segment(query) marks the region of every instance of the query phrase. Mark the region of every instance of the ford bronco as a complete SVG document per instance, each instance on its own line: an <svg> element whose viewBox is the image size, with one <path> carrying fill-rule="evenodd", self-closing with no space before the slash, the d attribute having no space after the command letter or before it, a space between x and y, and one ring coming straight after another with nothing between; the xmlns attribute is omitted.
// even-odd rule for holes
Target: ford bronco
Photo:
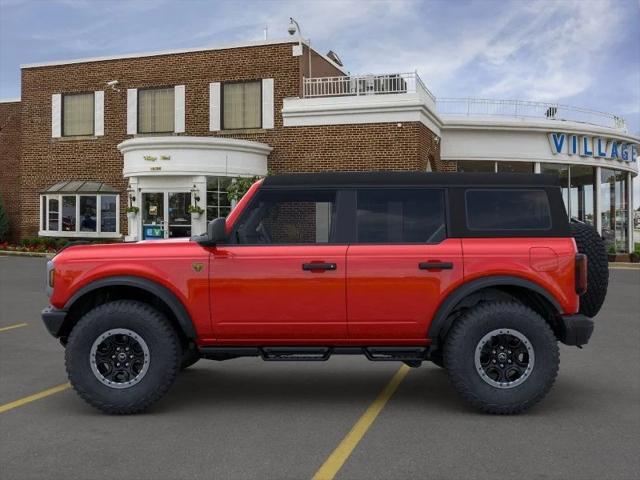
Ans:
<svg viewBox="0 0 640 480"><path fill-rule="evenodd" d="M554 383L559 365L558 342L579 347L589 342L595 317L605 298L608 276L606 253L601 238L590 226L568 220L557 178L544 175L380 172L275 175L255 182L228 217L210 221L206 234L192 238L67 247L49 262L46 283L51 305L41 314L47 328L66 348L66 366L71 385L85 401L105 412L120 414L141 412L165 395L181 370L201 359L224 360L253 355L267 361L323 361L335 354L363 354L371 361L399 361L416 368L427 360L447 370L454 389L472 406L489 413L510 414L524 411L542 399Z"/></svg>

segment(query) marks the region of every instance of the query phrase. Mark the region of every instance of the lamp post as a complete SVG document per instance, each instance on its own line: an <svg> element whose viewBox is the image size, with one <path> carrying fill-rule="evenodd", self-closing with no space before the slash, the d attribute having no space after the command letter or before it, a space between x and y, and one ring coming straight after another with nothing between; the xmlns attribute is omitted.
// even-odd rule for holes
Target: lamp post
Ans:
<svg viewBox="0 0 640 480"><path fill-rule="evenodd" d="M297 21L292 17L290 17L290 23L288 29L288 33L293 36L297 31L298 35L300 53L302 55L303 51L303 40L300 27ZM312 76L311 58L310 39L307 40L308 54L308 78L311 78ZM304 96L304 82L302 86Z"/></svg>

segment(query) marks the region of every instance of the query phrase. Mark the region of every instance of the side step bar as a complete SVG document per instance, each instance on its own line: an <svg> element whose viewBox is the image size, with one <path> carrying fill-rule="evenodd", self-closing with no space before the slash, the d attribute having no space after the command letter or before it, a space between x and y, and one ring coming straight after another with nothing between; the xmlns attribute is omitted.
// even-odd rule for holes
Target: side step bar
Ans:
<svg viewBox="0 0 640 480"><path fill-rule="evenodd" d="M333 355L364 355L371 361L389 361L420 362L429 359L429 347L423 346L404 346L400 347L390 346L366 347L336 347L304 346L294 347L280 346L246 347L207 346L199 348L201 357L218 361L244 357L260 357L265 361L326 361Z"/></svg>

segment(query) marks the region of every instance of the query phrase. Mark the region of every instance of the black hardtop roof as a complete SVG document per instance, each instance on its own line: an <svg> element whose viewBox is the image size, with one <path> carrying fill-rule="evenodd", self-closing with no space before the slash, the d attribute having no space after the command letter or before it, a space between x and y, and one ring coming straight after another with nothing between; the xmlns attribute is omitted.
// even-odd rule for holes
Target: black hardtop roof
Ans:
<svg viewBox="0 0 640 480"><path fill-rule="evenodd" d="M302 173L267 176L262 186L269 187L301 186L305 187L350 186L415 186L420 185L445 186L559 186L559 180L556 175L542 174L508 173L468 173L424 172L325 172L321 173Z"/></svg>

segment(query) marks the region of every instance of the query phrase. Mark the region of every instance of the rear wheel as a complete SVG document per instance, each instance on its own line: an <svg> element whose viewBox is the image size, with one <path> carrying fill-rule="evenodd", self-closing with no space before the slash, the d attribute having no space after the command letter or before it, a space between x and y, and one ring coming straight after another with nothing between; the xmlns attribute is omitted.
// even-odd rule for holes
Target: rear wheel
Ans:
<svg viewBox="0 0 640 480"><path fill-rule="evenodd" d="M127 414L141 412L161 398L171 386L179 370L182 350L176 332L163 314L147 304L130 300L121 300L100 305L83 316L72 330L65 352L67 372L72 386L85 401L104 412L114 414Z"/></svg>
<svg viewBox="0 0 640 480"><path fill-rule="evenodd" d="M444 359L453 386L468 403L485 412L499 414L513 414L522 412L540 401L549 391L555 380L559 365L559 352L556 338L546 321L530 308L516 302L492 302L478 305L470 310L455 323L445 342Z"/></svg>

